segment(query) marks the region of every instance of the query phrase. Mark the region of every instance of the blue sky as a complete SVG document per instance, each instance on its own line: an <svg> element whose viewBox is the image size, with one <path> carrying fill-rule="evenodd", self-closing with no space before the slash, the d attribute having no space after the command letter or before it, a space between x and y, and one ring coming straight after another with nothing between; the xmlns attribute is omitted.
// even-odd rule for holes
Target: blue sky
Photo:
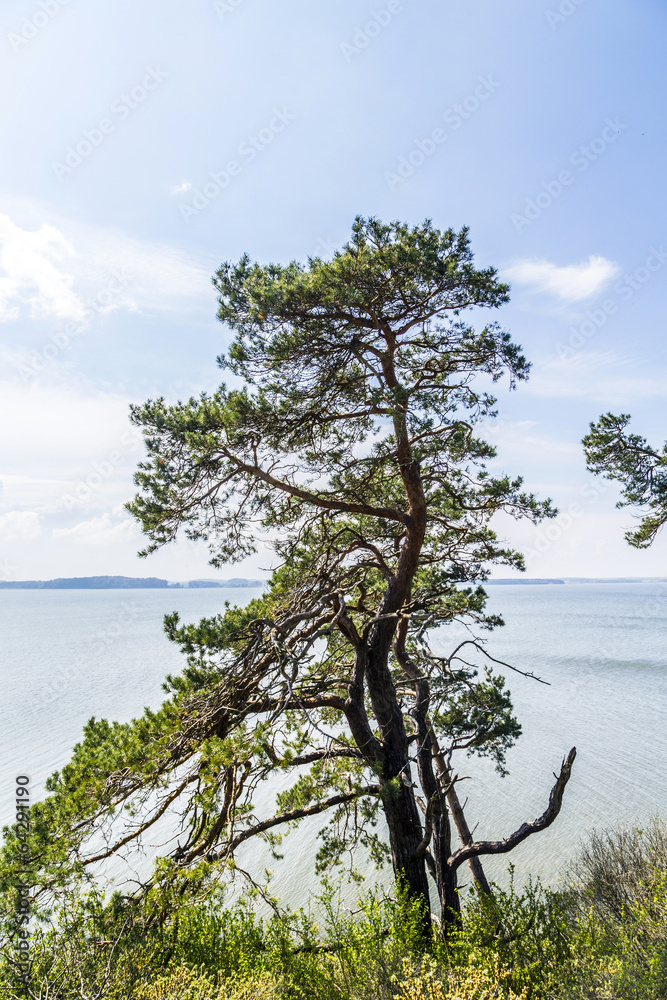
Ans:
<svg viewBox="0 0 667 1000"><path fill-rule="evenodd" d="M533 361L532 378L514 394L500 389L499 418L486 432L499 449L498 467L524 476L531 489L552 496L563 512L557 522L539 528L502 521L501 532L528 553L529 575L664 575L664 538L648 552L634 552L621 538L633 515L615 509L616 490L587 475L579 442L589 422L608 409L633 412L634 427L659 445L666 435L667 356L663 332L667 258L666 153L664 60L667 8L660 0L514 0L510 3L442 0L189 0L115 0L5 0L0 13L0 82L5 98L0 109L0 577L11 579L115 573L183 578L214 575L201 548L184 541L140 562L135 554L142 540L121 505L133 493L131 475L143 451L127 420L128 405L158 394L175 400L218 384L215 359L229 339L216 317L210 275L220 262L247 253L264 262L325 254L345 240L356 213L417 223L428 217L441 227L468 225L479 265L494 264L512 285L512 302L497 315ZM229 575L257 575L267 554L229 568Z"/></svg>

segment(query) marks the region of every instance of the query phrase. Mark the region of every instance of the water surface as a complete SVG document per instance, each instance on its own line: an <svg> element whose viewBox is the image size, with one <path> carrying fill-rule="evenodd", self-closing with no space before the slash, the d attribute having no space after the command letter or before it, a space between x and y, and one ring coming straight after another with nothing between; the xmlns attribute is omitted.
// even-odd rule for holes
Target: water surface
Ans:
<svg viewBox="0 0 667 1000"><path fill-rule="evenodd" d="M505 671L524 734L508 755L509 777L499 778L490 762L460 757L456 766L468 818L480 839L500 839L543 812L562 757L576 744L578 755L559 819L548 831L531 837L509 856L485 862L490 876L502 880L510 857L521 879L530 871L554 883L587 829L619 823L640 824L657 812L667 813L667 649L667 586L660 584L559 585L489 587L491 611L503 614L507 626L488 636L487 647L494 656L549 680L548 687ZM161 704L164 675L181 671L184 660L162 632L163 614L176 610L190 622L222 611L225 600L243 604L261 591L257 589L66 591L0 591L3 699L0 708L0 823L11 822L14 776L28 772L37 798L48 775L64 765L90 716L127 721ZM304 902L312 885L309 873L320 821L312 817L293 834L284 862L274 863L260 844L246 846L242 861L260 875L266 865L276 869L275 891L294 904ZM442 653L454 647L455 634L444 628L433 642ZM255 800L258 809L269 808L276 786Z"/></svg>

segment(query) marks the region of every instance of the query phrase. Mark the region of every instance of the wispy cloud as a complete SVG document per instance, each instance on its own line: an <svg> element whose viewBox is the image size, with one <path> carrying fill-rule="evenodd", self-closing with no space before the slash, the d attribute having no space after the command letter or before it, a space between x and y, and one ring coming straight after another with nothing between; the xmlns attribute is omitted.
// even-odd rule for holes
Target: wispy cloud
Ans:
<svg viewBox="0 0 667 1000"><path fill-rule="evenodd" d="M138 537L139 533L136 523L127 517L115 524L109 512L100 516L80 522L75 526L67 528L54 528L52 533L54 538L64 538L87 546L105 547L121 543L129 542Z"/></svg>
<svg viewBox="0 0 667 1000"><path fill-rule="evenodd" d="M572 457L580 454L580 447L577 441L560 440L554 436L546 434L537 421L500 419L483 421L480 425L484 437L499 449L499 457L493 461L501 466L509 452L524 456L528 450L538 454L562 455Z"/></svg>
<svg viewBox="0 0 667 1000"><path fill-rule="evenodd" d="M532 376L524 390L532 395L549 398L586 398L607 406L624 405L651 398L664 396L667 391L667 373L662 369L647 371L647 367L638 360L613 352L590 352L578 353L575 358L555 358L535 363Z"/></svg>
<svg viewBox="0 0 667 1000"><path fill-rule="evenodd" d="M127 498L133 491L131 475L143 449L128 419L128 398L118 394L96 392L76 382L72 385L31 385L25 388L17 382L0 380L0 427L12 429L0 438L0 464L4 488L0 496L0 513L31 509L47 516L63 510L62 497L76 493L78 484L100 480L94 490L79 489L79 493L87 497L86 514L103 512ZM112 468L112 475L99 474L99 467L105 472Z"/></svg>
<svg viewBox="0 0 667 1000"><path fill-rule="evenodd" d="M10 511L0 516L0 540L4 541L17 540L34 540L42 533L38 514L32 511Z"/></svg>
<svg viewBox="0 0 667 1000"><path fill-rule="evenodd" d="M97 313L120 309L136 312L181 312L212 308L210 275L218 262L198 259L167 243L139 240L117 229L87 226L65 220L22 224L6 214L0 214L0 321L43 318L86 323Z"/></svg>
<svg viewBox="0 0 667 1000"><path fill-rule="evenodd" d="M601 256L593 255L586 260L578 264L560 266L544 260L519 260L505 269L505 273L511 280L523 285L532 286L534 291L557 295L563 301L576 302L590 297L597 293L620 272L619 265Z"/></svg>

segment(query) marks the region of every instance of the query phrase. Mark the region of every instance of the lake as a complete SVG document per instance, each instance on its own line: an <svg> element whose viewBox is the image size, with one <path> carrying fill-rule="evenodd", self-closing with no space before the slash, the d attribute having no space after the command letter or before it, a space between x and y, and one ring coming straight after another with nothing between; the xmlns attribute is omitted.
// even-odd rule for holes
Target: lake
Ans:
<svg viewBox="0 0 667 1000"><path fill-rule="evenodd" d="M619 823L639 825L657 812L667 813L667 585L654 583L539 586L513 585L489 587L489 610L503 614L507 626L488 636L489 653L551 682L548 687L504 670L524 734L508 755L509 777L499 778L490 762L460 757L454 768L462 778L459 794L468 801L466 814L479 839L500 839L543 812L562 758L573 745L579 751L560 816L549 830L528 839L510 855L485 862L489 876L505 883L508 860L515 864L519 880L530 872L554 884L586 831ZM125 722L162 702L161 683L167 673L179 673L184 661L162 632L162 615L176 609L187 622L220 612L226 599L241 605L260 593L259 589L80 591L0 591L3 699L0 708L0 823L11 822L15 775L30 774L34 801L43 791L45 778L66 763L84 724L93 715ZM304 903L312 882L303 877L317 844L318 818L313 817L292 834L284 862L273 863L261 845L246 845L243 862L260 875L267 864L276 870L274 891L291 904ZM443 629L433 642L443 652L453 645L454 635ZM386 871L378 880L388 885L391 876ZM463 882L468 878L467 867L460 869ZM266 804L276 791L267 788Z"/></svg>

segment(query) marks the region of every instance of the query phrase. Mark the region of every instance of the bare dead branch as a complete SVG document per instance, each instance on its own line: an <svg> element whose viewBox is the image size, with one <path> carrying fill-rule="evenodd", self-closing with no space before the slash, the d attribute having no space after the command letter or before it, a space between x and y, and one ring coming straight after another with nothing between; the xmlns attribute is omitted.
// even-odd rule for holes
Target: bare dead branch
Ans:
<svg viewBox="0 0 667 1000"><path fill-rule="evenodd" d="M560 773L556 778L556 782L551 791L548 806L544 813L538 818L531 822L525 823L516 831L503 841L485 841L475 842L458 850L449 858L447 863L450 868L455 870L464 862L474 856L485 854L497 854L506 853L510 851L529 836L550 826L559 814L565 788L569 780L577 749L573 747L566 758L562 763Z"/></svg>

